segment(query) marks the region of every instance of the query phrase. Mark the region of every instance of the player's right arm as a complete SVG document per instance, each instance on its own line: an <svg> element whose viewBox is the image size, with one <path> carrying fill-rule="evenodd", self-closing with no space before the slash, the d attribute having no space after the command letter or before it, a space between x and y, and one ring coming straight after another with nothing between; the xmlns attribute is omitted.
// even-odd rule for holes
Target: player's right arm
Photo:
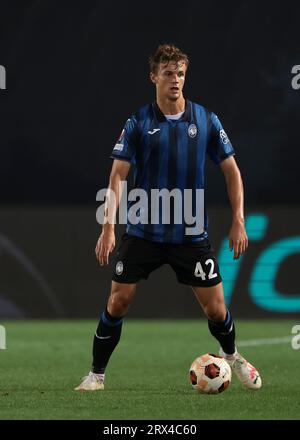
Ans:
<svg viewBox="0 0 300 440"><path fill-rule="evenodd" d="M107 265L109 255L113 250L115 246L115 236L114 227L117 211L122 195L122 187L121 182L126 180L131 164L134 161L139 134L135 115L132 115L126 122L117 142L114 147L111 156L114 161L110 175L105 207L105 214L102 231L98 240L95 251L97 259L99 260L100 265ZM112 192L113 196L109 197Z"/></svg>
<svg viewBox="0 0 300 440"><path fill-rule="evenodd" d="M101 266L108 265L109 255L113 250L115 246L115 218L122 195L122 187L121 182L126 180L131 165L129 161L115 159L111 170L105 206L105 215L101 233L97 242L95 250L96 256ZM111 192L116 197L110 197Z"/></svg>

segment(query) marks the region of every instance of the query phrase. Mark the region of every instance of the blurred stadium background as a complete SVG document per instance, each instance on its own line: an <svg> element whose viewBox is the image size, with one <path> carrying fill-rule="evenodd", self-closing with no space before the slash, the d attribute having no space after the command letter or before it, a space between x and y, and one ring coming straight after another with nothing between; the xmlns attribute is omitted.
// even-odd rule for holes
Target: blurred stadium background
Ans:
<svg viewBox="0 0 300 440"><path fill-rule="evenodd" d="M300 324L300 295L298 275L300 260L299 164L300 160L299 133L300 91L292 88L292 67L300 64L298 21L300 10L298 2L244 2L152 2L145 5L140 2L112 2L2 1L0 19L0 64L6 69L6 90L0 90L0 322L10 326L8 319L91 319L89 328L93 331L109 292L111 267L99 269L94 250L100 227L96 222L96 192L106 186L111 163L110 152L126 120L136 108L154 99L154 89L148 79L147 57L162 42L173 42L189 55L191 61L185 88L185 96L204 105L218 114L233 144L244 181L247 225L250 240L249 251L236 263L226 247L230 222L230 209L222 173L211 163L207 162L206 181L206 199L210 221L209 233L221 266L227 303L236 319L260 319L287 322L285 327L273 325L271 333L256 320L255 338L290 336L291 322ZM196 319L204 317L189 289L178 284L170 268L164 267L154 273L147 282L141 282L127 319ZM91 353L88 344L82 359Z"/></svg>

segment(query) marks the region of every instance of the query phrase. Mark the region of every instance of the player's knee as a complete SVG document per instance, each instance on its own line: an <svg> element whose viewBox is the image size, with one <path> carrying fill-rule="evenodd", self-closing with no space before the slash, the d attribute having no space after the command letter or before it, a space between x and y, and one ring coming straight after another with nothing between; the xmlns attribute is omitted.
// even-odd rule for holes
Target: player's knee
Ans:
<svg viewBox="0 0 300 440"><path fill-rule="evenodd" d="M131 302L132 296L131 294L125 292L119 291L118 291L111 293L111 294L109 298L108 305L109 314L110 313L114 316L124 316L127 312L129 306Z"/></svg>
<svg viewBox="0 0 300 440"><path fill-rule="evenodd" d="M215 322L223 322L226 318L226 307L223 301L215 301L205 307L204 311L208 319Z"/></svg>

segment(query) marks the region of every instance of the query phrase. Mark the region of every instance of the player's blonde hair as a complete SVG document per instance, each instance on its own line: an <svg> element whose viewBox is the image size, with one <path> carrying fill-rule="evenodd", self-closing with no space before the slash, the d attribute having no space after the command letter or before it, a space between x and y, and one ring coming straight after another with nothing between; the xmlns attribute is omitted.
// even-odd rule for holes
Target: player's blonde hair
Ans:
<svg viewBox="0 0 300 440"><path fill-rule="evenodd" d="M189 61L188 56L179 49L179 48L172 44L163 44L159 45L157 49L153 55L150 55L149 60L150 72L156 74L158 70L158 67L160 63L166 64L171 61L178 63L182 62L186 64L186 67L188 67Z"/></svg>

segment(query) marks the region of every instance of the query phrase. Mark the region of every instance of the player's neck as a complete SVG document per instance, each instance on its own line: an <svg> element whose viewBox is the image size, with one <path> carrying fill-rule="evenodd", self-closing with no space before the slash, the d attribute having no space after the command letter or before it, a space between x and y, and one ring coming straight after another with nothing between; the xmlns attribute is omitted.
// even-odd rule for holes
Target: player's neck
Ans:
<svg viewBox="0 0 300 440"><path fill-rule="evenodd" d="M183 96L181 96L178 100L174 101L170 101L169 99L157 96L157 103L160 109L164 115L175 115L185 110L185 100Z"/></svg>

